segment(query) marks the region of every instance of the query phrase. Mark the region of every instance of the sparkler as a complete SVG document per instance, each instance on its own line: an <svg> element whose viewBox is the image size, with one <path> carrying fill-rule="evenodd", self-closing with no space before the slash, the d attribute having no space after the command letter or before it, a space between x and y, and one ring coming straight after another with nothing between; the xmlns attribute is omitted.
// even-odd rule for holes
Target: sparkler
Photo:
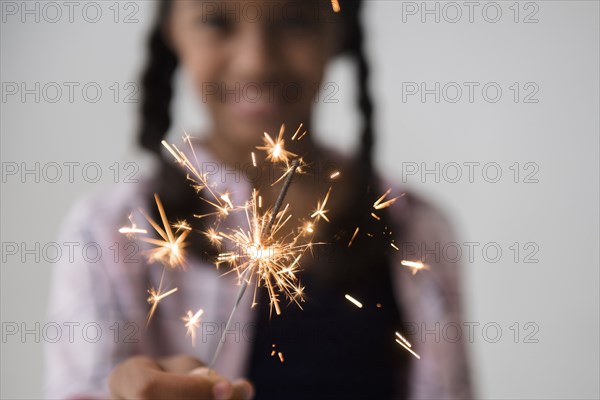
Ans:
<svg viewBox="0 0 600 400"><path fill-rule="evenodd" d="M232 263L235 271L243 271L240 280L241 284L233 307L210 365L210 369L213 368L220 354L225 337L238 306L250 282L253 270L257 275L257 288L263 282L268 290L271 301L271 306L275 307L277 314L280 314L279 301L272 279L289 298L296 302L298 297L302 297L302 288L295 285L296 280L294 267L302 253L294 261L289 267L285 267L284 261L288 260L294 249L294 245L274 241L273 235L279 230L284 213L278 213L281 207L299 163L298 158L291 163L291 168L283 185L269 218L264 225L265 218L259 218L256 213L256 203L253 202L253 218L248 220L253 232L245 232L241 229L237 230L231 235L222 234L234 243L254 246L249 250L250 256L237 265L238 256L230 253L219 255L219 259L224 259ZM256 295L256 291L253 304L255 305ZM300 246L297 250L304 246Z"/></svg>
<svg viewBox="0 0 600 400"><path fill-rule="evenodd" d="M318 201L308 220L304 220L297 229L290 229L286 235L283 231L291 216L288 212L289 204L284 206L284 201L294 175L301 172L302 159L286 149L284 137L285 125L282 125L278 135L273 137L264 132L263 145L256 148L267 153L266 160L285 165L286 171L272 185L284 181L274 206L270 210L262 211L262 197L254 189L251 198L242 206L234 205L228 192L218 192L208 181L208 175L203 173L196 167L199 163L190 137L186 135L183 140L190 146L193 161L173 144L162 143L176 161L187 170L187 178L198 193L205 190L209 197L198 196L211 207L213 212L194 216L198 218L214 216L216 223L202 232L214 246L223 247L231 245L235 251L221 250L216 259L216 267L226 263L231 269L224 274L236 272L240 286L232 309L210 364L210 370L215 366L221 352L225 337L238 307L254 277L255 285L252 307L256 306L257 292L261 286L267 290L271 312L281 313L281 296L301 307L304 289L300 284L297 275L300 271L300 259L315 243L310 242L320 219L330 222L327 206L332 190L331 186L322 200ZM185 261L184 249L186 238L192 230L184 220L170 225L159 197L155 194L155 199L161 219L162 227L140 209L142 214L160 237L160 239L145 237L140 239L155 246L148 253L148 260L163 263L163 272L158 289L150 288L148 301L151 305L147 320L148 325L160 301L179 290L175 288L166 291L162 289L165 269L183 266ZM182 319L194 346L204 310L200 309L194 314L190 309ZM219 223L235 212L245 212L247 226L219 230ZM400 196L389 199L390 188L373 203L371 216L378 220L382 219L375 212L393 205ZM131 218L131 226L120 228L120 232L127 235L146 234L146 230L137 227ZM402 265L412 268L414 274L417 270L426 269L425 264L403 260ZM300 125L290 140L300 140L306 133ZM359 308L364 307L361 302L346 293L345 298ZM347 246L350 247L361 229L357 226ZM401 337L396 341L409 350L410 343ZM257 168L257 155L251 152L252 165ZM334 179L341 175L339 171L334 171L329 177ZM283 363L283 354L278 351L279 358ZM399 250L392 241L391 246ZM374 236L368 232L366 236Z"/></svg>
<svg viewBox="0 0 600 400"><path fill-rule="evenodd" d="M271 311L281 314L280 297L282 293L290 302L294 302L300 307L300 301L303 301L303 289L296 276L300 269L299 261L302 256L313 244L310 239L320 218L327 219L325 207L331 191L330 189L322 202L319 202L312 221L304 223L302 227L276 240L275 235L281 236L282 229L291 218L287 213L288 205L283 208L283 202L294 174L301 172L302 159L286 149L284 139L285 127L282 123L278 136L274 137L265 132L262 145L256 148L267 152L266 159L275 163L284 163L287 171L271 185L284 180L282 188L275 204L270 211L259 213L258 209L262 208L262 198L255 189L251 198L244 206L235 206L227 193L220 193L209 184L207 174L203 174L195 165L199 165L190 136L186 134L184 141L188 143L194 162L176 146L163 141L162 143L180 165L188 171L188 178L198 193L204 190L208 191L209 197L199 197L212 207L214 211L203 215L193 215L198 218L214 216L218 223L206 229L203 233L214 246L232 245L237 251L223 251L218 254L216 261L217 269L222 264L228 264L232 269L226 273L236 272L240 283L238 294L226 326L230 324L237 308L254 274L256 275L253 306L257 305L256 296L258 288L262 286L267 289L270 301ZM223 231L218 229L219 221L227 219L233 212L245 211L247 228L240 227ZM190 311L185 319L186 326L190 332L195 323ZM301 132L302 123L290 140L300 140L307 132ZM213 358L212 366L218 357L224 338L222 337ZM252 151L251 156L253 166L257 166L257 155ZM301 239L307 236L309 240L306 242Z"/></svg>

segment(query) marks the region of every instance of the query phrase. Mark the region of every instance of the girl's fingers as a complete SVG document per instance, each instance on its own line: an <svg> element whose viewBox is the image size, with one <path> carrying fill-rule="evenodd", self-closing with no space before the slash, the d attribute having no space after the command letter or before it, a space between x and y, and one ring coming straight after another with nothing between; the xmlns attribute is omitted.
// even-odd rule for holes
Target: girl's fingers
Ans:
<svg viewBox="0 0 600 400"><path fill-rule="evenodd" d="M232 399L239 400L250 400L254 398L255 391L253 385L248 381L244 379L239 379L233 382L233 395Z"/></svg>

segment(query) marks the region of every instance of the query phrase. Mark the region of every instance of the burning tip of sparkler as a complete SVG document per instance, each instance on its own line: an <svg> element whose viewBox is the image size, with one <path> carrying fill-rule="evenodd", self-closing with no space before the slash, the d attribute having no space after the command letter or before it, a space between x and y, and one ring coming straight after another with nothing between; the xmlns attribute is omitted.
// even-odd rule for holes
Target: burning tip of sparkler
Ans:
<svg viewBox="0 0 600 400"><path fill-rule="evenodd" d="M415 261L401 260L401 265L411 268L411 271L414 276L418 271L429 269L427 265L419 261Z"/></svg>
<svg viewBox="0 0 600 400"><path fill-rule="evenodd" d="M345 298L359 308L361 308L363 307L362 303L357 300L353 297L348 294L345 294Z"/></svg>

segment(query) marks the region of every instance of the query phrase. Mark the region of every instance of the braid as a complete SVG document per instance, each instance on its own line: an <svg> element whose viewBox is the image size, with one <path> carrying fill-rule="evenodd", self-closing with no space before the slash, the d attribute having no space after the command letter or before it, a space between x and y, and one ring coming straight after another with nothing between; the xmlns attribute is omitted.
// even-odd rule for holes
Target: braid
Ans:
<svg viewBox="0 0 600 400"><path fill-rule="evenodd" d="M358 105L363 117L363 126L360 139L360 152L358 158L365 170L364 179L369 180L372 178L373 170L372 155L374 147L373 120L373 116L374 108L369 89L370 68L364 53L364 31L360 18L362 6L362 1L357 0L346 2L343 8L342 15L345 21L345 51L354 57L356 61L358 69Z"/></svg>
<svg viewBox="0 0 600 400"><path fill-rule="evenodd" d="M367 170L367 176L372 174L373 170L372 156L374 145L373 122L373 103L371 99L369 88L369 80L370 70L364 52L364 48L363 44L364 40L363 30L361 25L357 23L357 31L356 35L357 39L355 51L355 55L358 66L358 75L359 91L358 104L363 117L363 128L361 136L361 149L360 158Z"/></svg>
<svg viewBox="0 0 600 400"><path fill-rule="evenodd" d="M167 46L163 34L163 22L168 14L169 0L163 0L159 8L157 24L151 34L148 45L149 57L146 68L142 76L142 96L139 135L139 143L145 148L158 154L160 147L160 142L168 130L171 124L170 105L173 94L173 76L178 64L177 58L173 51Z"/></svg>

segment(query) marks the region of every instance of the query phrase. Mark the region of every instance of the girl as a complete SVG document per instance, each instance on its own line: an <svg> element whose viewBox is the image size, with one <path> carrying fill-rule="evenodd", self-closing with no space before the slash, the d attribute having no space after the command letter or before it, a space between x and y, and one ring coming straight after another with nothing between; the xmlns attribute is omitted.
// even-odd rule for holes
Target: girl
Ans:
<svg viewBox="0 0 600 400"><path fill-rule="evenodd" d="M65 224L63 240L99 244L106 254L99 263L80 258L56 268L51 301L51 320L85 329L84 340L64 338L48 346L48 395L53 398L247 398L272 399L291 398L464 398L471 395L462 341L424 335L424 330L460 322L459 297L456 265L446 265L435 256L424 260L430 269L414 276L399 262L409 256L390 247L390 242L434 246L450 241L447 225L436 211L411 195L405 195L392 207L378 211L379 221L370 216L374 202L386 188L373 170L373 106L368 89L369 70L364 53L359 1L342 1L340 13L333 13L329 0L255 2L164 0L159 3L158 19L150 37L148 62L143 77L140 142L160 159L158 170L134 186L122 187L107 194L98 194L79 203ZM274 185L266 165L250 178L235 165L246 164L265 131L276 135L282 122L294 128L302 123L310 133L314 99L329 61L340 55L349 55L357 63L358 105L363 121L359 153L349 160L317 145L308 134L302 141L286 142L288 150L300 155L314 173L296 176L288 194L292 216L307 216L333 183L324 177L329 169L343 171L327 206L329 223L320 224L314 240L334 242L302 261L306 299L302 310L293 305L271 318L265 290L259 291L258 305L252 309L250 294L242 302L214 370L208 375L205 366L214 351L238 290L235 279L214 269L212 247L199 232L211 222L206 219L190 221L195 231L189 236L187 270L169 269L161 278L161 269L151 265L142 257L127 257L124 252L132 242L116 232L133 209L154 210L153 194L158 192L171 221L203 213L205 206L185 179L185 172L161 151L161 141L171 127L170 108L175 70L182 69L207 108L211 124L208 134L193 143L204 170L210 169L211 183L230 193L235 204L242 204L254 187L260 191L264 204L273 204L280 186ZM147 329L143 326L148 307L143 294L147 287L157 287L162 279L170 287L178 287L178 292L162 301ZM205 316L196 348L185 340L181 314L203 307ZM417 360L394 341L394 331L405 332L422 358ZM362 300L365 307L358 309L343 297L346 292ZM357 225L362 232L348 246ZM280 352L285 361L271 355Z"/></svg>

